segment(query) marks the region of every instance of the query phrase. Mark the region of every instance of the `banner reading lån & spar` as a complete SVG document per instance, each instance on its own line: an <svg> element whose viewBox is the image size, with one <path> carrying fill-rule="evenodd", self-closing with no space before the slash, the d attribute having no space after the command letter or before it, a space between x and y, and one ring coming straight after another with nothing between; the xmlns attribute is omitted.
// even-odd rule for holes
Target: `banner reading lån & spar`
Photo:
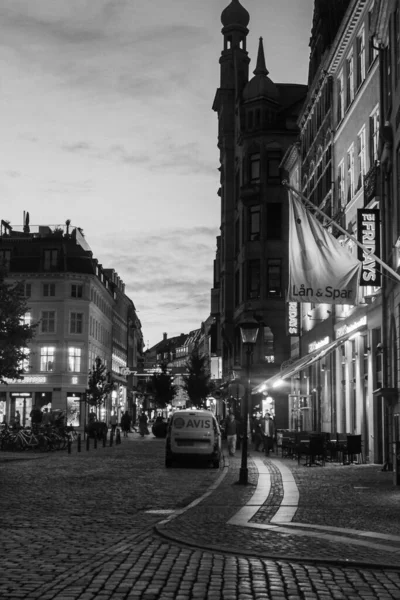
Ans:
<svg viewBox="0 0 400 600"><path fill-rule="evenodd" d="M297 198L290 194L289 203L289 283L287 301L335 304L345 304L354 305L358 304L361 265L360 261L338 242L304 206Z"/></svg>

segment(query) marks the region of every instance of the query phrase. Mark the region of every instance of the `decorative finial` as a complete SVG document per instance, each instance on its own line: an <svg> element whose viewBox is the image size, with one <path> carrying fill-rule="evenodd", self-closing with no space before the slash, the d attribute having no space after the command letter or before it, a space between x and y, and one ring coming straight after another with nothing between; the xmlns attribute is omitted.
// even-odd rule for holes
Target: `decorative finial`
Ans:
<svg viewBox="0 0 400 600"><path fill-rule="evenodd" d="M265 60L265 58L263 46L263 39L261 36L259 39L259 45L257 59L256 67L254 71L252 72L256 75L262 75L267 76L269 72L266 67Z"/></svg>

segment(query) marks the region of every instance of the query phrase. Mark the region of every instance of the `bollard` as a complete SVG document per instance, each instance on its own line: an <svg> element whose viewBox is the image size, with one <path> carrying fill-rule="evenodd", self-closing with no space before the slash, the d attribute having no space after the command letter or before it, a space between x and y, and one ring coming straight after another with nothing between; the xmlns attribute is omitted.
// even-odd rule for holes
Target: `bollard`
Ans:
<svg viewBox="0 0 400 600"><path fill-rule="evenodd" d="M111 431L110 434L110 448L113 444L113 440L114 434L113 436L113 431Z"/></svg>
<svg viewBox="0 0 400 600"><path fill-rule="evenodd" d="M103 437L103 447L106 447L107 437L107 432L104 432Z"/></svg>
<svg viewBox="0 0 400 600"><path fill-rule="evenodd" d="M69 437L67 446L68 452L68 454L71 454L71 449L72 443L70 438Z"/></svg>
<svg viewBox="0 0 400 600"><path fill-rule="evenodd" d="M81 452L81 434L78 434L77 441L77 451L80 452Z"/></svg>
<svg viewBox="0 0 400 600"><path fill-rule="evenodd" d="M89 450L90 446L90 438L91 437L87 436L86 441L86 450Z"/></svg>
<svg viewBox="0 0 400 600"><path fill-rule="evenodd" d="M116 430L116 444L121 444L121 439L120 430L118 427Z"/></svg>
<svg viewBox="0 0 400 600"><path fill-rule="evenodd" d="M97 435L95 435L94 442L94 449L97 449Z"/></svg>

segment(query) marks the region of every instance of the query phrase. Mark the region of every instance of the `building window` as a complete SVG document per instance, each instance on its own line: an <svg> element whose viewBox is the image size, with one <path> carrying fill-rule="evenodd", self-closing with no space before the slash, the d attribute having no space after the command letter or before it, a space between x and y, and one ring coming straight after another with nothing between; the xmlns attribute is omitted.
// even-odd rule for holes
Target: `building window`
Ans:
<svg viewBox="0 0 400 600"><path fill-rule="evenodd" d="M32 321L31 313L28 311L23 315L21 316L20 321L21 325L25 325L30 326Z"/></svg>
<svg viewBox="0 0 400 600"><path fill-rule="evenodd" d="M350 54L346 61L346 107L348 108L354 98L354 61L353 54Z"/></svg>
<svg viewBox="0 0 400 600"><path fill-rule="evenodd" d="M347 203L353 198L354 194L354 146L352 145L349 149L347 153Z"/></svg>
<svg viewBox="0 0 400 600"><path fill-rule="evenodd" d="M240 303L240 272L238 269L235 273L235 306L238 306Z"/></svg>
<svg viewBox="0 0 400 600"><path fill-rule="evenodd" d="M26 347L20 349L25 353L25 358L20 361L19 366L25 373L29 372L30 368L30 349Z"/></svg>
<svg viewBox="0 0 400 600"><path fill-rule="evenodd" d="M260 207L261 206L258 205L249 207L248 217L249 221L249 235L248 239L251 241L255 241L260 239Z"/></svg>
<svg viewBox="0 0 400 600"><path fill-rule="evenodd" d="M269 152L267 155L267 171L268 183L281 183L280 171L281 153L279 152Z"/></svg>
<svg viewBox="0 0 400 600"><path fill-rule="evenodd" d="M357 159L358 181L357 190L363 186L366 169L365 140L365 126L358 135L357 140Z"/></svg>
<svg viewBox="0 0 400 600"><path fill-rule="evenodd" d="M83 285L79 285L73 284L71 286L71 297L80 298L82 298L83 294Z"/></svg>
<svg viewBox="0 0 400 600"><path fill-rule="evenodd" d="M44 333L54 333L55 331L55 311L42 311L41 316L41 332Z"/></svg>
<svg viewBox="0 0 400 600"><path fill-rule="evenodd" d="M56 268L58 264L58 250L54 250L48 249L44 251L44 270L52 270Z"/></svg>
<svg viewBox="0 0 400 600"><path fill-rule="evenodd" d="M0 267L1 267L6 270L10 270L11 250L0 250Z"/></svg>
<svg viewBox="0 0 400 600"><path fill-rule="evenodd" d="M363 28L361 32L357 37L357 74L356 72L357 80L357 89L361 85L365 78L365 32Z"/></svg>
<svg viewBox="0 0 400 600"><path fill-rule="evenodd" d="M73 372L80 372L81 368L81 348L69 347L68 350L68 371Z"/></svg>
<svg viewBox="0 0 400 600"><path fill-rule="evenodd" d="M83 332L83 313L80 313L72 312L70 318L70 333L75 334L82 334Z"/></svg>
<svg viewBox="0 0 400 600"><path fill-rule="evenodd" d="M55 284L53 283L50 284L48 283L44 284L43 285L43 296L48 297L54 297L55 295Z"/></svg>
<svg viewBox="0 0 400 600"><path fill-rule="evenodd" d="M337 110L337 117L339 123L344 117L344 80L343 71L341 71L338 77L337 82L337 103L338 101Z"/></svg>
<svg viewBox="0 0 400 600"><path fill-rule="evenodd" d="M267 266L267 297L279 297L282 295L281 274L281 259L269 259Z"/></svg>
<svg viewBox="0 0 400 600"><path fill-rule="evenodd" d="M54 366L55 348L53 347L42 347L40 351L40 371L54 371Z"/></svg>
<svg viewBox="0 0 400 600"><path fill-rule="evenodd" d="M269 363L274 363L274 336L270 328L271 327L263 327L263 334L264 356L264 360Z"/></svg>
<svg viewBox="0 0 400 600"><path fill-rule="evenodd" d="M31 297L32 284L31 283L27 283L23 285L23 293L24 297Z"/></svg>
<svg viewBox="0 0 400 600"><path fill-rule="evenodd" d="M373 36L369 36L369 65L370 67L377 57L379 52L377 47L375 46L374 41L375 41ZM368 16L368 27L370 33L372 29L372 20L373 8L369 11Z"/></svg>
<svg viewBox="0 0 400 600"><path fill-rule="evenodd" d="M341 161L341 162L338 166L337 176L338 180L337 187L338 185L338 204L340 208L344 207L346 203L345 200L345 189L344 166L344 161Z"/></svg>
<svg viewBox="0 0 400 600"><path fill-rule="evenodd" d="M370 115L370 143L369 147L370 155L370 166L372 166L378 158L378 153L379 131L379 110L378 108Z"/></svg>
<svg viewBox="0 0 400 600"><path fill-rule="evenodd" d="M281 204L277 203L271 203L267 205L267 222L266 227L267 239L272 240L272 239L279 240L282 238L282 208Z"/></svg>
<svg viewBox="0 0 400 600"><path fill-rule="evenodd" d="M250 179L251 183L255 183L260 181L260 155L259 153L255 153L250 156Z"/></svg>
<svg viewBox="0 0 400 600"><path fill-rule="evenodd" d="M248 297L252 299L259 298L260 296L260 259L250 260L248 263Z"/></svg>

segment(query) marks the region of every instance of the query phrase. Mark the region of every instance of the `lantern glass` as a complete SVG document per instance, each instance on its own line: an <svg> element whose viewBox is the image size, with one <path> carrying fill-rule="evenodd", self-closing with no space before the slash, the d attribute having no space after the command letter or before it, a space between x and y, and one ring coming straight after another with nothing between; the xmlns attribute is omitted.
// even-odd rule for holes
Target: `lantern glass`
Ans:
<svg viewBox="0 0 400 600"><path fill-rule="evenodd" d="M258 322L249 322L240 324L241 336L243 344L250 344L254 345L257 339L259 328Z"/></svg>

